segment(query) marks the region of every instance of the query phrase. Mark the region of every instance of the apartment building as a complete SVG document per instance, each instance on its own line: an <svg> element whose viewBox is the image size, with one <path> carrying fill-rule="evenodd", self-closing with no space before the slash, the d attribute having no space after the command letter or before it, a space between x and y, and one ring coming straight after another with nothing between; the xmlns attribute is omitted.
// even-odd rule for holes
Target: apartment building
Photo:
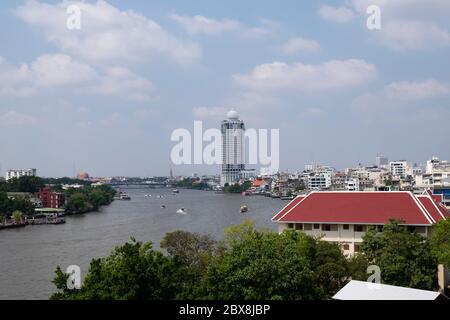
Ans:
<svg viewBox="0 0 450 320"><path fill-rule="evenodd" d="M29 168L31 169L11 169L6 172L5 176L5 180L7 181L14 178L19 178L25 176L36 176L37 170L33 168Z"/></svg>

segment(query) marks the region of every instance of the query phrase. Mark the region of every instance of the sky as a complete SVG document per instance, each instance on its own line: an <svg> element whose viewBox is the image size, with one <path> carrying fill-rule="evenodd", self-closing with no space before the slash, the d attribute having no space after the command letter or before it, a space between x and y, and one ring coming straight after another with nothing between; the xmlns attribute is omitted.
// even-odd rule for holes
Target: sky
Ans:
<svg viewBox="0 0 450 320"><path fill-rule="evenodd" d="M72 176L74 172L85 171L94 176L148 176L169 175L170 152L176 143L170 141L171 133L180 127L193 131L194 120L202 120L204 128L218 128L228 110L234 108L248 128L280 129L280 169L294 171L309 163L320 163L341 169L362 163L372 165L377 154L384 154L391 160L405 159L413 163L423 163L434 155L450 161L450 19L450 2L446 0L429 0L243 1L126 1L1 1L0 7L0 172L15 168L36 168L41 176ZM218 166L196 165L172 166L175 174L218 173ZM67 29L67 6L76 4L81 10L81 29ZM367 9L372 3L380 7L381 30L369 30Z"/></svg>

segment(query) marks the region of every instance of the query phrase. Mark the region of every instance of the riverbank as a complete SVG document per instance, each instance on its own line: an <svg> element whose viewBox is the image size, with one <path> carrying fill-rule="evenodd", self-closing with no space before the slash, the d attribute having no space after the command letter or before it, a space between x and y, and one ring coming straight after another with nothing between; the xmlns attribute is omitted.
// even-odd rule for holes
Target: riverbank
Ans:
<svg viewBox="0 0 450 320"><path fill-rule="evenodd" d="M245 219L255 220L258 226L276 231L278 226L270 220L285 204L282 200L263 197L246 197L230 194L217 194L213 192L199 192L194 190L180 189L180 194L172 195L172 188L160 188L149 191L149 187L120 187L130 195L132 201L115 201L94 213L69 216L65 216L66 223L58 226L44 225L37 227L28 227L24 230L14 229L0 232L0 257L0 269L5 271L0 274L0 299L47 299L56 290L51 281L54 277L55 266L60 265L64 270L71 265L80 265L83 278L86 275L92 258L107 256L117 245L121 245L132 237L145 242L153 242L155 248L159 248L159 243L167 232L179 230L208 234L218 239L222 239L224 228L239 223ZM238 209L243 205L248 205L249 211L245 214L241 214ZM177 209L184 207L187 214L176 214ZM153 197L145 197L151 192ZM160 199L155 195L163 195ZM166 208L160 208L164 204Z"/></svg>

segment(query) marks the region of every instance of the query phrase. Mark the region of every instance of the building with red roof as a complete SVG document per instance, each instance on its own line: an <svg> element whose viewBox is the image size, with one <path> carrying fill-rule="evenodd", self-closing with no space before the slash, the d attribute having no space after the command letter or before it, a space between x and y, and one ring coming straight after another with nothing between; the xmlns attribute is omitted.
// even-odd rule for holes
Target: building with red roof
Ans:
<svg viewBox="0 0 450 320"><path fill-rule="evenodd" d="M289 229L300 230L310 235L322 237L323 240L340 243L346 254L358 252L364 235L370 225L380 229L391 220L397 220L411 229L425 236L430 236L432 232L432 227L438 222L450 216L446 208L427 193L416 195L408 191L382 192L367 191L363 192L348 192L344 191L320 192L316 191L297 197L275 215L271 220L278 223L279 232Z"/></svg>

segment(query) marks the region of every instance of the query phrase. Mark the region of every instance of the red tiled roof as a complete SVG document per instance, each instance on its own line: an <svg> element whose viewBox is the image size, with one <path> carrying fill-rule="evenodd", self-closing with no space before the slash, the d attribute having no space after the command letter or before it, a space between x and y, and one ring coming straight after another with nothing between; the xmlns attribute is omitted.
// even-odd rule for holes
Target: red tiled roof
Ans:
<svg viewBox="0 0 450 320"><path fill-rule="evenodd" d="M434 221L436 223L440 221L446 217L440 212L435 202L432 197L426 196L417 196L418 199L425 209L431 216Z"/></svg>
<svg viewBox="0 0 450 320"><path fill-rule="evenodd" d="M278 213L271 219L273 220L277 220L288 211L293 207L299 203L299 202L305 198L305 196L298 196L287 205Z"/></svg>
<svg viewBox="0 0 450 320"><path fill-rule="evenodd" d="M435 223L430 216L437 216L436 211L432 214L428 213L424 206L420 204L418 198L409 192L403 191L398 192L312 192L300 201L296 198L271 219L274 221L285 222L330 223L339 223L380 224L385 224L391 219L401 220L410 225L430 225Z"/></svg>
<svg viewBox="0 0 450 320"><path fill-rule="evenodd" d="M263 184L264 180L254 180L252 186L255 187L259 187Z"/></svg>

